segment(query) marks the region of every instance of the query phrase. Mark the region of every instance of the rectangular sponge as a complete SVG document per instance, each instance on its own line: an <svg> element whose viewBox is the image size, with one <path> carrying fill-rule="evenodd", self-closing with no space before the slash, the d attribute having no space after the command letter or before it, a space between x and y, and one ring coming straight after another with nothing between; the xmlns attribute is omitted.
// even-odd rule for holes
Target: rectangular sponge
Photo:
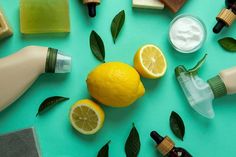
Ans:
<svg viewBox="0 0 236 157"><path fill-rule="evenodd" d="M40 157L40 155L37 141L35 132L33 128L28 128L30 129L26 129L3 135L0 135L0 156L3 157Z"/></svg>

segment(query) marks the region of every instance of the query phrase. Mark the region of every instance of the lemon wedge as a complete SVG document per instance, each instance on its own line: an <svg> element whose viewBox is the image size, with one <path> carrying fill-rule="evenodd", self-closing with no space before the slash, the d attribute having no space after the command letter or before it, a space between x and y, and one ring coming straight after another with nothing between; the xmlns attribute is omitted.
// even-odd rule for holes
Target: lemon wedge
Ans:
<svg viewBox="0 0 236 157"><path fill-rule="evenodd" d="M73 127L79 132L87 135L94 134L103 126L104 118L104 113L100 106L98 105L94 102L90 100L86 99L76 102L71 108L70 113L70 121Z"/></svg>
<svg viewBox="0 0 236 157"><path fill-rule="evenodd" d="M161 50L157 46L149 44L147 45L145 45L138 50L135 55L134 60L134 66L135 68L140 74L142 76L145 78L149 78L153 79L162 77L165 73L167 68L167 63L164 55Z"/></svg>

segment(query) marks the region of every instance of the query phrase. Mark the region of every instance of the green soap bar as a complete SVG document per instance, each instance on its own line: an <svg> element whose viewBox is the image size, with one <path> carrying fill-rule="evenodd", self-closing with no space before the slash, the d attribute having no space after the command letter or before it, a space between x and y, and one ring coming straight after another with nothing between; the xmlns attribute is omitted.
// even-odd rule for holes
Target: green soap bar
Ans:
<svg viewBox="0 0 236 157"><path fill-rule="evenodd" d="M21 33L25 34L46 33L63 33L70 32L70 28L69 9L69 4L68 0L20 0L20 25Z"/></svg>

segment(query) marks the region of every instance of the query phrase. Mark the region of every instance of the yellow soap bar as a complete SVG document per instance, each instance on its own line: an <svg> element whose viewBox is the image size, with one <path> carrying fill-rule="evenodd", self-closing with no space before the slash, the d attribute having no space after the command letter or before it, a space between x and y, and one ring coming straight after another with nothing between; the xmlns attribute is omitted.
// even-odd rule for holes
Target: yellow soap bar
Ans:
<svg viewBox="0 0 236 157"><path fill-rule="evenodd" d="M164 4L162 3L158 0L132 0L133 4L133 7L140 8L155 9L164 9Z"/></svg>
<svg viewBox="0 0 236 157"><path fill-rule="evenodd" d="M3 39L8 37L12 35L13 34L11 29L6 20L2 12L0 10L0 39Z"/></svg>
<svg viewBox="0 0 236 157"><path fill-rule="evenodd" d="M20 27L21 33L26 34L47 33L65 33L70 32L70 28L69 7L69 1L67 0L20 0Z"/></svg>

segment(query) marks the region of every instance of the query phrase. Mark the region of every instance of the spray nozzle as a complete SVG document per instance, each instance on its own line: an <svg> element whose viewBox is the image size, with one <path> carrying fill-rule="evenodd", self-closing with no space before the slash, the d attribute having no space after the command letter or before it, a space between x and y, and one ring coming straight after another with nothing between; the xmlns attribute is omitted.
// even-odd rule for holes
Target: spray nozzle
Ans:
<svg viewBox="0 0 236 157"><path fill-rule="evenodd" d="M191 107L200 114L205 117L209 118L213 118L215 114L212 106L212 100L214 99L214 95L210 86L210 85L199 77L198 78L197 71L196 71L193 73L189 72L184 66L180 65L175 68L175 74L178 81ZM196 67L200 68L199 64L200 65L202 65L204 60L206 56L204 56L204 58L199 62L198 63Z"/></svg>

